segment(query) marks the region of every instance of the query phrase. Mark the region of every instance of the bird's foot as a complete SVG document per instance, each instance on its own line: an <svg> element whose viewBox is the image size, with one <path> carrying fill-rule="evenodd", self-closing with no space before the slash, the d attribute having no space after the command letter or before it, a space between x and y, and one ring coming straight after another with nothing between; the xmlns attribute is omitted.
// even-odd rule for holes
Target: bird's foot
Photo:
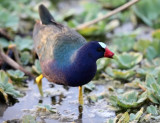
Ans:
<svg viewBox="0 0 160 123"><path fill-rule="evenodd" d="M42 74L40 75L36 78L36 82L41 96L43 97L42 82L43 75Z"/></svg>
<svg viewBox="0 0 160 123"><path fill-rule="evenodd" d="M80 106L83 106L84 103L83 98L83 93L82 86L79 86L79 102Z"/></svg>

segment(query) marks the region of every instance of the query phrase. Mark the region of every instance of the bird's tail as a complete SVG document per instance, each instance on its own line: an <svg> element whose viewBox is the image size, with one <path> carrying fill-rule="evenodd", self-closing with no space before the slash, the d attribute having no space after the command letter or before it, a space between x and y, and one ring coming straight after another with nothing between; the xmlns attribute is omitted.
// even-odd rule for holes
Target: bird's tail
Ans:
<svg viewBox="0 0 160 123"><path fill-rule="evenodd" d="M43 24L47 25L53 23L51 22L55 22L55 21L53 17L48 10L42 3L39 7L39 13L42 24Z"/></svg>

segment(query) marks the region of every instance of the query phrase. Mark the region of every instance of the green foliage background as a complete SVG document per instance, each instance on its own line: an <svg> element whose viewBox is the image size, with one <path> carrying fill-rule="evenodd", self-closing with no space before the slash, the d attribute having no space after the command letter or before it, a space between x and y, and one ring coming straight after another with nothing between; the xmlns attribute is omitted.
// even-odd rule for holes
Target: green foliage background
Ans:
<svg viewBox="0 0 160 123"><path fill-rule="evenodd" d="M115 87L111 84L112 88L108 89L109 97L103 97L109 101L112 108L117 112L117 116L113 119L106 121L110 123L119 122L119 123L138 122L160 121L159 115L160 93L160 13L159 9L160 5L160 0L140 0L137 4L111 17L89 27L87 27L79 31L88 41L93 40L102 41L108 44L108 47L115 52L115 57L113 60L107 59L101 59L97 61L97 66L98 70L95 78L93 79L99 81L109 78L112 82L119 81L122 86L122 90L120 93L117 87ZM75 2L71 1L57 1L59 0L52 1L24 0L0 0L0 46L6 53L10 50L9 47L15 44L20 61L16 61L19 63L26 69L36 75L41 73L40 65L33 52L33 48L32 31L36 20L39 20L38 11L38 7L41 3L45 4L57 21L70 27L74 28L81 24L102 16L127 2L129 0L110 0L80 1ZM17 89L24 86L24 82L28 77L24 75L24 73L18 70L12 70L12 68L5 68L4 71L0 70L0 95L3 95L6 103L10 102L9 96L10 96L16 99L24 95L15 89ZM91 91L97 87L93 85L86 85L85 88ZM0 64L2 70L4 64ZM59 6L61 2L63 7ZM97 99L93 101L96 103ZM109 84L106 81L105 84Z"/></svg>

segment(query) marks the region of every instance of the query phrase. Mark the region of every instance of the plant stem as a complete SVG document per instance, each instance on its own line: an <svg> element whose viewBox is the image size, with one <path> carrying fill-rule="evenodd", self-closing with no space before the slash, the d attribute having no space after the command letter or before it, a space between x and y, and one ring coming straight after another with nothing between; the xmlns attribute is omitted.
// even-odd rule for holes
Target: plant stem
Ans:
<svg viewBox="0 0 160 123"><path fill-rule="evenodd" d="M4 62L8 63L9 65L15 69L18 69L24 72L25 74L30 76L31 77L35 78L35 76L33 74L26 70L12 59L8 56L1 50L0 51L0 55Z"/></svg>
<svg viewBox="0 0 160 123"><path fill-rule="evenodd" d="M110 17L111 16L116 14L121 11L126 9L127 8L131 6L141 0L133 0L131 1L130 1L127 3L123 5L108 13L103 16L90 21L85 23L81 24L74 29L76 30L80 30L87 27L92 25L100 21Z"/></svg>

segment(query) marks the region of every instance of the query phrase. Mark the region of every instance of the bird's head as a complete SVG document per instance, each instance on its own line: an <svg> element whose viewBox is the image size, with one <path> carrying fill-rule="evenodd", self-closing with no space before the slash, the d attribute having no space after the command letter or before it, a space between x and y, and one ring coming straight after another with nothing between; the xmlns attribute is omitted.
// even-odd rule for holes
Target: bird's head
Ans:
<svg viewBox="0 0 160 123"><path fill-rule="evenodd" d="M109 50L106 45L107 44L105 44L102 42L98 42L98 44L102 47L98 49L100 50L98 50L100 53L101 50L99 49L103 49L104 53L104 57L111 58L113 58L114 54L114 53Z"/></svg>
<svg viewBox="0 0 160 123"><path fill-rule="evenodd" d="M90 57L96 60L103 57L109 58L113 58L114 54L114 53L109 50L106 45L107 44L102 43L104 42L90 41L92 42L88 42L85 47L86 52L88 53L88 57Z"/></svg>

